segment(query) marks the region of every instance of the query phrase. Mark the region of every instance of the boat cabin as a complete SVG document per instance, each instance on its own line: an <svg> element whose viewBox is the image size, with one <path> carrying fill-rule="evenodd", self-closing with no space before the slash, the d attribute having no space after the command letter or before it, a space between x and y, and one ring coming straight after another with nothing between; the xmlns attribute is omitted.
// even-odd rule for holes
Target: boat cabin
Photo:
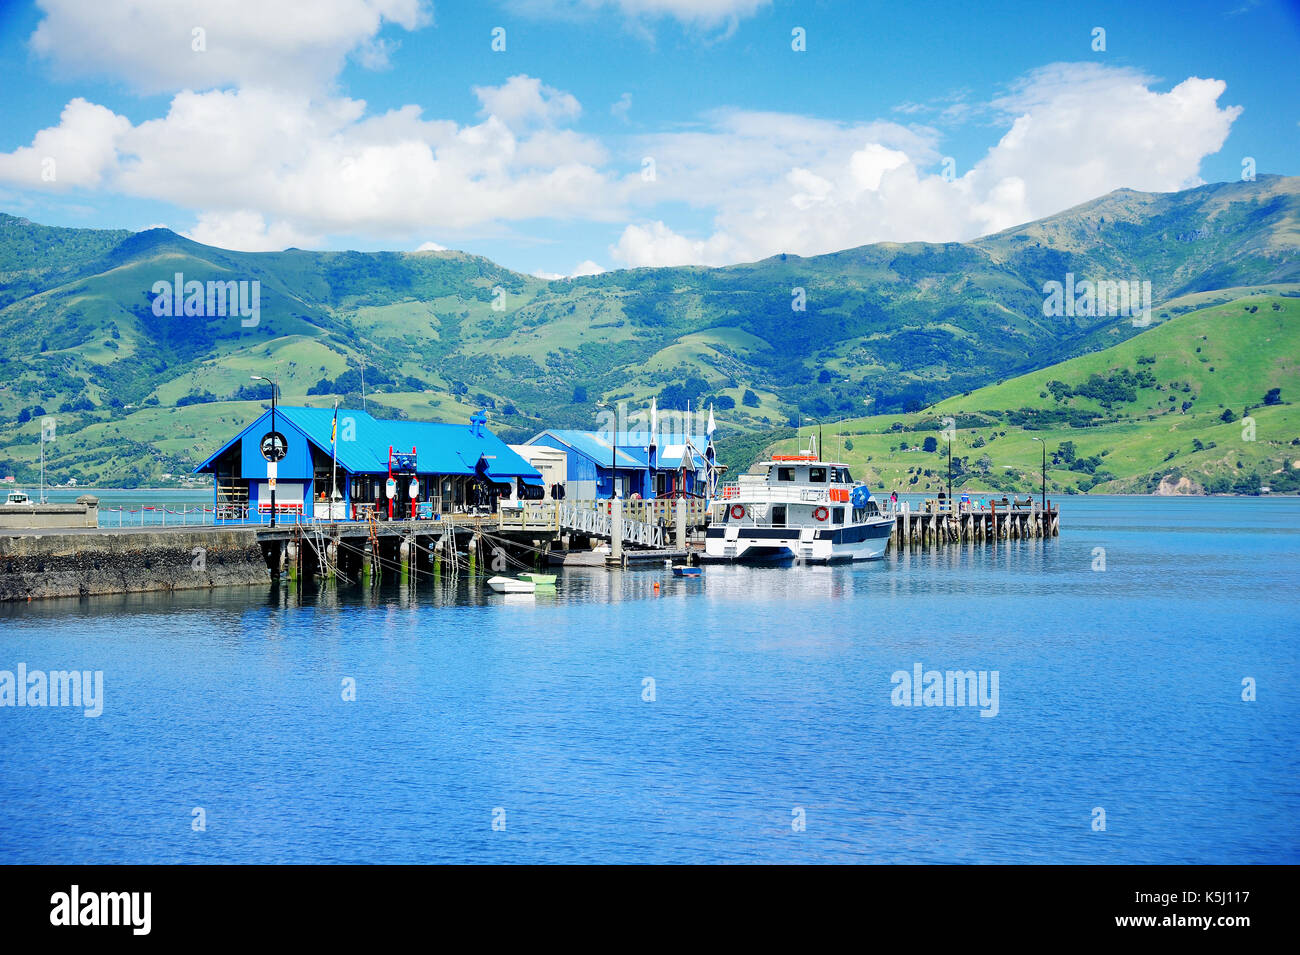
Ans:
<svg viewBox="0 0 1300 955"><path fill-rule="evenodd" d="M771 459L758 464L735 483L724 486L722 522L729 524L762 527L831 527L858 524L880 514L879 508L863 485L856 484L848 466L840 462L823 461L814 453L792 455L773 455Z"/></svg>

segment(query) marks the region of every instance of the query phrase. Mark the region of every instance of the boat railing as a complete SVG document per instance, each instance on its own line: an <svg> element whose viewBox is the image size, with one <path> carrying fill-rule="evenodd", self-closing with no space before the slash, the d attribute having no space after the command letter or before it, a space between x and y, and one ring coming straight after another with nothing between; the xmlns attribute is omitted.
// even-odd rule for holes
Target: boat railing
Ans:
<svg viewBox="0 0 1300 955"><path fill-rule="evenodd" d="M741 503L752 501L760 503L844 503L839 501L832 501L831 489L802 486L785 486L762 483L741 486L733 493L724 493L723 500ZM848 495L848 489L837 489Z"/></svg>

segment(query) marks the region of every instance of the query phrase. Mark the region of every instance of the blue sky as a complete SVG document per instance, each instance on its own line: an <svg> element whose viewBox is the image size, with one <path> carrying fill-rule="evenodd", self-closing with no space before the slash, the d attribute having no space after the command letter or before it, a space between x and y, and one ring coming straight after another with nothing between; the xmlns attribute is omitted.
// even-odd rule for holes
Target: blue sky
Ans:
<svg viewBox="0 0 1300 955"><path fill-rule="evenodd" d="M1240 177L1246 156L1260 173L1300 173L1300 13L1281 2L1024 4L797 2L753 0L508 0L462 3L403 0L42 0L4 5L0 14L0 50L6 82L0 92L0 209L56 225L141 229L158 223L211 244L235 248L465 249L524 272L563 275L630 266L747 261L781 251L812 254L883 240L961 240L1046 215L1120 187L1165 191ZM505 29L505 51L491 48L497 27ZM806 50L791 49L794 29L802 28Z"/></svg>

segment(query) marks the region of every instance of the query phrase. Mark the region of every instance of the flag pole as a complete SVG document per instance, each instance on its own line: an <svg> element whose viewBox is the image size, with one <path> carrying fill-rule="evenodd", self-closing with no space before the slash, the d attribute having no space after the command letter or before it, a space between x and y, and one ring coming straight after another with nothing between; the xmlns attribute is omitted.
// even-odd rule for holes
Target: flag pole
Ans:
<svg viewBox="0 0 1300 955"><path fill-rule="evenodd" d="M332 457L331 490L329 506L330 520L334 519L334 510L337 493L336 473L337 467L337 422L338 400L337 395L334 400L334 418L332 430Z"/></svg>

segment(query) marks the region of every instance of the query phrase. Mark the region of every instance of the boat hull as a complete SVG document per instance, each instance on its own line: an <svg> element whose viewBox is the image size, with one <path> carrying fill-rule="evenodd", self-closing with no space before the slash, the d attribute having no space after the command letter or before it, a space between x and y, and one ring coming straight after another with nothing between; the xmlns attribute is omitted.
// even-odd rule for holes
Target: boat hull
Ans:
<svg viewBox="0 0 1300 955"><path fill-rule="evenodd" d="M861 524L824 529L803 527L760 527L725 525L709 527L706 537L705 555L708 560L751 563L776 563L794 561L822 563L878 559L885 554L893 528L893 519L882 518Z"/></svg>
<svg viewBox="0 0 1300 955"><path fill-rule="evenodd" d="M536 586L532 582L498 576L489 579L486 583L488 587L498 594L529 594L535 592Z"/></svg>

